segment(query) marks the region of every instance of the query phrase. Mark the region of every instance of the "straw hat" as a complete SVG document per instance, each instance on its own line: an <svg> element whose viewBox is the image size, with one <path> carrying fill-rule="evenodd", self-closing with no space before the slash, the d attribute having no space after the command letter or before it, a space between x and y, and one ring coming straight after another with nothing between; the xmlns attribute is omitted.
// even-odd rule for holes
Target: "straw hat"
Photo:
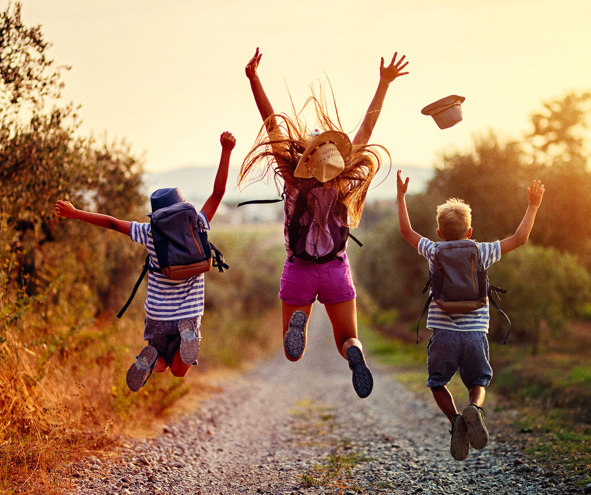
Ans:
<svg viewBox="0 0 591 495"><path fill-rule="evenodd" d="M424 107L421 111L422 114L427 115L431 115L440 129L448 128L456 124L462 120L462 112L461 105L465 100L464 96L451 95L434 102Z"/></svg>
<svg viewBox="0 0 591 495"><path fill-rule="evenodd" d="M299 161L293 175L299 178L315 178L321 182L326 182L338 176L345 169L345 160L348 159L352 151L352 145L347 135L338 131L326 131L314 137L307 147Z"/></svg>

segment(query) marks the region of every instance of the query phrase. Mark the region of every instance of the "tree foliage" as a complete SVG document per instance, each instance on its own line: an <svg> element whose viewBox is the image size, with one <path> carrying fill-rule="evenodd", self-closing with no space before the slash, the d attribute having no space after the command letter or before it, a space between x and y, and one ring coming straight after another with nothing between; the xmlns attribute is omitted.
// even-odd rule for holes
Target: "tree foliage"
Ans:
<svg viewBox="0 0 591 495"><path fill-rule="evenodd" d="M492 241L513 235L527 207L527 187L532 179L542 179L546 192L530 238L530 245L520 249L491 268L496 284L509 289L506 297L516 336L534 342L538 342L540 328L545 325L558 332L569 318L579 316L591 297L588 288L591 258L591 173L588 166L589 152L583 131L587 125L591 93L568 93L564 98L544 103L542 110L531 115L533 130L521 139L502 139L493 131L474 137L472 150L443 154L425 193L406 198L414 230L436 241L434 225L436 205L451 197L459 197L468 202L472 209L473 238L480 241ZM419 314L422 308L417 295L427 273L426 260L416 255L400 235L394 218L385 219L381 224L373 217L372 240L361 269L356 278L370 293L375 302L384 309L396 308L401 314ZM493 313L493 330L504 323L497 320Z"/></svg>
<svg viewBox="0 0 591 495"><path fill-rule="evenodd" d="M138 206L145 202L141 193L141 164L130 153L125 143L118 142L101 144L78 135L80 121L73 104L61 100L62 85L61 74L67 67L59 66L47 55L50 45L44 38L40 26L28 27L21 21L21 3L11 4L0 15L0 159L0 178L3 193L0 199L0 254L2 261L0 280L2 291L0 305L8 305L19 298L22 291L37 301L47 300L46 293L66 268L65 261L71 262L73 254L77 252L78 264L67 268L78 275L71 281L78 290L70 294L70 287L61 289L77 300L76 294L88 294L98 312L103 305L92 294L104 292L109 284L104 276L96 276L92 281L89 275L99 273L99 264L107 270L127 272L122 255L127 252L125 247L108 247L105 240L111 237L97 236L78 226L66 225L55 217L54 206L57 199L69 199L79 207L96 208L106 213L121 215L135 215ZM72 235L81 237L80 232L91 238L96 237L90 249L74 245ZM80 289L83 283L89 290ZM125 240L114 240L115 245Z"/></svg>

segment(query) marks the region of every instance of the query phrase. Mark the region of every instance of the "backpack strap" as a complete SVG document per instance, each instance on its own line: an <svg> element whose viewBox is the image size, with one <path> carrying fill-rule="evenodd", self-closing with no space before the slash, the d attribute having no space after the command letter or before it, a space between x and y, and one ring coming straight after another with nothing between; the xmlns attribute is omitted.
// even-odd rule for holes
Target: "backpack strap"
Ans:
<svg viewBox="0 0 591 495"><path fill-rule="evenodd" d="M357 238L350 233L348 235L349 239L350 238L360 247L364 246L363 245Z"/></svg>
<svg viewBox="0 0 591 495"><path fill-rule="evenodd" d="M252 200L241 202L237 204L237 207L240 207L244 205L255 204L269 204L281 202L285 200L285 194L286 196L285 189L282 193L280 198L270 199L256 200Z"/></svg>
<svg viewBox="0 0 591 495"><path fill-rule="evenodd" d="M504 346L507 342L510 334L511 328L511 322L507 314L501 309L494 296L500 301L499 293L507 294L507 290L495 286L489 285L489 300L494 307L505 317L509 325L509 327L505 338L503 342Z"/></svg>
<svg viewBox="0 0 591 495"><path fill-rule="evenodd" d="M219 272L223 272L224 269L227 270L229 269L229 265L225 263L225 261L222 253L210 242L209 245L211 249L212 253L212 266L218 268Z"/></svg>
<svg viewBox="0 0 591 495"><path fill-rule="evenodd" d="M430 293L427 299L425 304L421 315L417 323L416 330L417 336L417 340L416 342L418 345L419 341L419 329L420 323L422 319L425 315L433 298L432 293ZM423 294L428 290L431 285L431 281L429 280L428 280L423 290L422 291Z"/></svg>
<svg viewBox="0 0 591 495"><path fill-rule="evenodd" d="M149 263L149 255L147 255L141 273L136 282L131 294L129 298L123 307L117 315L117 318L121 318L124 313L132 301L144 277L150 268Z"/></svg>

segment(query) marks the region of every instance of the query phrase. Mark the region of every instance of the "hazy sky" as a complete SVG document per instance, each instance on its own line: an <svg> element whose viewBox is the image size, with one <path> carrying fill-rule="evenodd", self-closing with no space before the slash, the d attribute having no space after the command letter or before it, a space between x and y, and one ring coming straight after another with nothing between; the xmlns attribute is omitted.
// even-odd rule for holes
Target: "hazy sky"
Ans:
<svg viewBox="0 0 591 495"><path fill-rule="evenodd" d="M378 85L380 56L389 62L395 50L408 57L410 74L393 82L371 141L387 146L395 164L428 166L435 163L439 152L470 147L472 136L494 129L503 135L516 136L528 130L529 114L541 108L541 101L560 97L571 90L591 90L591 0L328 0L23 0L23 17L27 24L42 24L45 36L53 45L49 54L59 63L73 66L66 76L66 98L82 106L83 134L127 139L136 155L144 155L147 171L160 171L183 166L218 164L220 148L218 135L229 129L238 140L231 164L237 167L255 139L261 124L243 69L258 45L263 54L259 74L276 111L289 111L289 90L297 107L304 103L311 82L331 80L344 129L354 133ZM465 96L463 121L451 129L439 130L432 118L421 115L421 107L451 93Z"/></svg>

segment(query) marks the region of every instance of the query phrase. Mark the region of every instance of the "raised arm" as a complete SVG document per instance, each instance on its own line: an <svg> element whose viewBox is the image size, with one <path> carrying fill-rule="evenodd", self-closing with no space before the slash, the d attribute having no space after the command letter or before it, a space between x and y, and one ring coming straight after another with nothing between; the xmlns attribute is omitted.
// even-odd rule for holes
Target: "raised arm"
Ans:
<svg viewBox="0 0 591 495"><path fill-rule="evenodd" d="M212 220L220 204L225 193L230 159L231 153L236 143L234 136L229 132L226 131L221 134L220 139L222 150L219 165L214 183L213 191L201 209L209 221Z"/></svg>
<svg viewBox="0 0 591 495"><path fill-rule="evenodd" d="M420 240L422 236L413 230L408 213L405 198L405 196L408 188L409 180L408 176L404 182L401 177L401 171L397 170L397 195L398 215L400 232L410 245L415 249L417 249Z"/></svg>
<svg viewBox="0 0 591 495"><path fill-rule="evenodd" d="M509 252L525 244L527 241L532 230L537 212L542 201L545 189L540 180L533 180L531 184L528 188L528 207L520 224L513 235L500 241L501 255Z"/></svg>
<svg viewBox="0 0 591 495"><path fill-rule="evenodd" d="M75 208L69 201L58 200L55 206L56 215L67 218L71 218L104 228L116 231L129 236L130 230L131 222L123 220L104 214L89 212Z"/></svg>
<svg viewBox="0 0 591 495"><path fill-rule="evenodd" d="M408 74L408 71L402 72L404 68L408 65L408 61L404 62L405 54L396 62L397 55L396 51L389 66L385 67L383 57L381 58L380 73L380 78L377 90L370 104L360 128L353 141L353 145L364 145L368 143L380 113L389 84L398 77Z"/></svg>
<svg viewBox="0 0 591 495"><path fill-rule="evenodd" d="M245 71L250 83L252 92L258 109L263 120L267 125L267 131L270 133L275 127L276 122L273 117L269 122L267 119L275 114L272 106L262 86L262 84L258 76L258 71L257 71L262 55L257 47L254 55L246 66Z"/></svg>

